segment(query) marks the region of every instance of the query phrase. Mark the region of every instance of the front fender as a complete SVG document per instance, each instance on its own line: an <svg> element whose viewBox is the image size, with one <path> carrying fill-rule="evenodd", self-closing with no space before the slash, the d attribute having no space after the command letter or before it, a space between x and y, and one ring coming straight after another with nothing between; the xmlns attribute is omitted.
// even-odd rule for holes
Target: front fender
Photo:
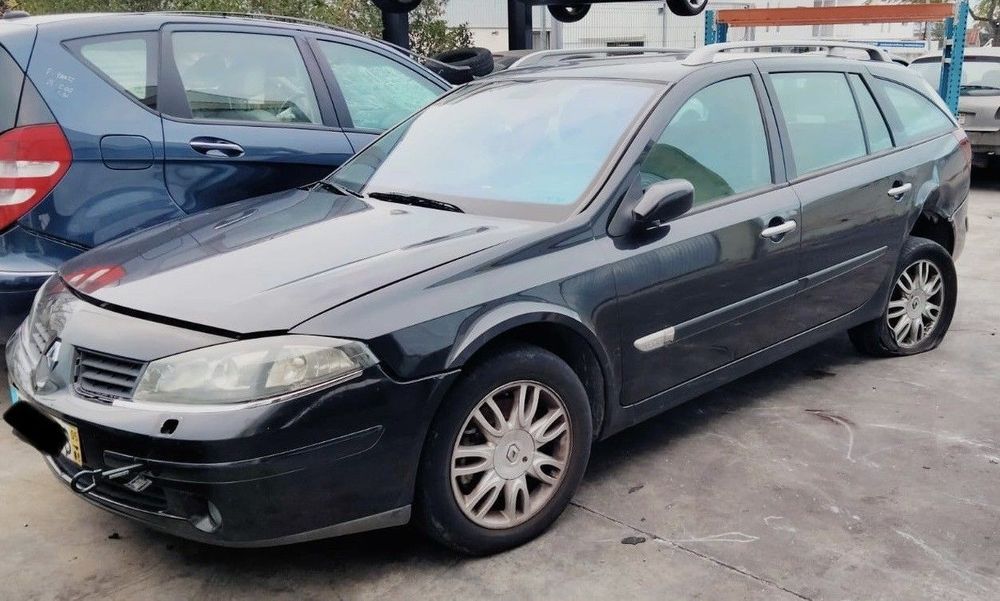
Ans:
<svg viewBox="0 0 1000 601"><path fill-rule="evenodd" d="M477 317L470 325L461 332L446 361L446 369L459 369L479 350L505 333L519 327L531 324L552 324L568 328L586 340L606 375L611 364L611 360L593 330L585 324L580 315L566 307L538 301L517 301L494 308Z"/></svg>

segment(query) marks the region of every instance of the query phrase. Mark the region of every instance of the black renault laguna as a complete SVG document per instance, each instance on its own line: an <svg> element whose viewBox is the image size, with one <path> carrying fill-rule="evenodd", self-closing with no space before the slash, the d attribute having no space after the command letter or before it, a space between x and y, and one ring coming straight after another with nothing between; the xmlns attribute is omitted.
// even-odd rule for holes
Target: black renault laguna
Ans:
<svg viewBox="0 0 1000 601"><path fill-rule="evenodd" d="M4 415L20 437L41 450L54 473L85 501L176 535L227 546L274 545L402 524L414 517L436 540L468 553L496 552L536 537L560 515L581 480L594 441L845 329L861 350L875 355L906 355L935 348L948 330L958 290L952 258L963 246L969 177L968 140L921 78L888 62L774 55L719 61L711 48L681 60L655 56L582 61L546 71L517 70L458 89L380 138L325 181L311 187L238 203L141 232L72 260L40 290L31 314L6 347L14 404Z"/></svg>

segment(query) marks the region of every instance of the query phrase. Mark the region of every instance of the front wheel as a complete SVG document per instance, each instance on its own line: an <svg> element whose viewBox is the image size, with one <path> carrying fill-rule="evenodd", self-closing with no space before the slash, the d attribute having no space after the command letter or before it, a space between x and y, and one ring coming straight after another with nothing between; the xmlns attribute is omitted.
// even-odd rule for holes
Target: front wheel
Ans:
<svg viewBox="0 0 1000 601"><path fill-rule="evenodd" d="M957 302L957 277L951 256L942 246L928 239L912 237L903 244L890 295L882 315L877 319L849 330L850 338L858 350L873 356L898 356L911 355L931 350L940 344L949 328Z"/></svg>
<svg viewBox="0 0 1000 601"><path fill-rule="evenodd" d="M524 345L505 349L471 370L458 384L445 401L431 428L422 454L417 496L417 517L424 530L437 541L459 551L477 556L497 552L523 544L545 531L563 511L582 478L589 457L592 435L591 410L585 389L572 369L558 357L538 347Z"/></svg>

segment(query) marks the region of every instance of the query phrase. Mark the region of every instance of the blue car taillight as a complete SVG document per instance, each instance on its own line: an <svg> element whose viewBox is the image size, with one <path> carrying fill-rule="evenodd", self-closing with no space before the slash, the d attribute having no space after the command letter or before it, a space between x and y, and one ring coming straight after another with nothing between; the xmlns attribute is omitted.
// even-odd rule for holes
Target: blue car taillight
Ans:
<svg viewBox="0 0 1000 601"><path fill-rule="evenodd" d="M55 124L16 127L0 135L0 230L4 229L24 215L53 190L68 170L72 161L72 153L68 142L61 128Z"/></svg>

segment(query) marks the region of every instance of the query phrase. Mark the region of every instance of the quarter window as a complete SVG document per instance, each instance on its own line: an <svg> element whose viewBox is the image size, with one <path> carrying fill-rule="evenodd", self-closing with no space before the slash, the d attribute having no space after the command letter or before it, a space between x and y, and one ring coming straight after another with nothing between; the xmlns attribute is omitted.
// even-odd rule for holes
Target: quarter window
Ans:
<svg viewBox="0 0 1000 601"><path fill-rule="evenodd" d="M818 72L772 74L771 79L790 142L792 155L798 175L804 174L864 156L867 152L860 118L844 73Z"/></svg>
<svg viewBox="0 0 1000 601"><path fill-rule="evenodd" d="M286 36L219 32L179 32L172 35L173 53L193 118L200 119L257 122L315 124L321 123L317 100L305 65L294 39Z"/></svg>
<svg viewBox="0 0 1000 601"><path fill-rule="evenodd" d="M865 84L861 76L853 73L848 76L857 101L868 138L870 152L875 153L892 147L892 140L884 118L870 91Z"/></svg>
<svg viewBox="0 0 1000 601"><path fill-rule="evenodd" d="M765 186L772 181L770 161L763 121L754 89L750 77L738 77L711 85L694 94L677 112L654 145L640 167L640 176L643 189L659 181L674 178L686 179L693 184L695 191L695 205L704 204L720 198Z"/></svg>
<svg viewBox="0 0 1000 601"><path fill-rule="evenodd" d="M336 79L348 108L354 127L363 129L386 130L425 106L442 93L442 89L402 64L374 52L345 44L322 41L318 44Z"/></svg>
<svg viewBox="0 0 1000 601"><path fill-rule="evenodd" d="M926 97L911 89L902 85L882 80L882 85L888 100L897 113L902 129L899 136L904 143L910 143L926 139L951 131L954 127L953 123L938 106Z"/></svg>
<svg viewBox="0 0 1000 601"><path fill-rule="evenodd" d="M86 42L79 46L79 53L90 65L142 103L152 109L156 108L157 87L155 69L151 68L152 60L151 44L144 37L107 40L98 39Z"/></svg>

